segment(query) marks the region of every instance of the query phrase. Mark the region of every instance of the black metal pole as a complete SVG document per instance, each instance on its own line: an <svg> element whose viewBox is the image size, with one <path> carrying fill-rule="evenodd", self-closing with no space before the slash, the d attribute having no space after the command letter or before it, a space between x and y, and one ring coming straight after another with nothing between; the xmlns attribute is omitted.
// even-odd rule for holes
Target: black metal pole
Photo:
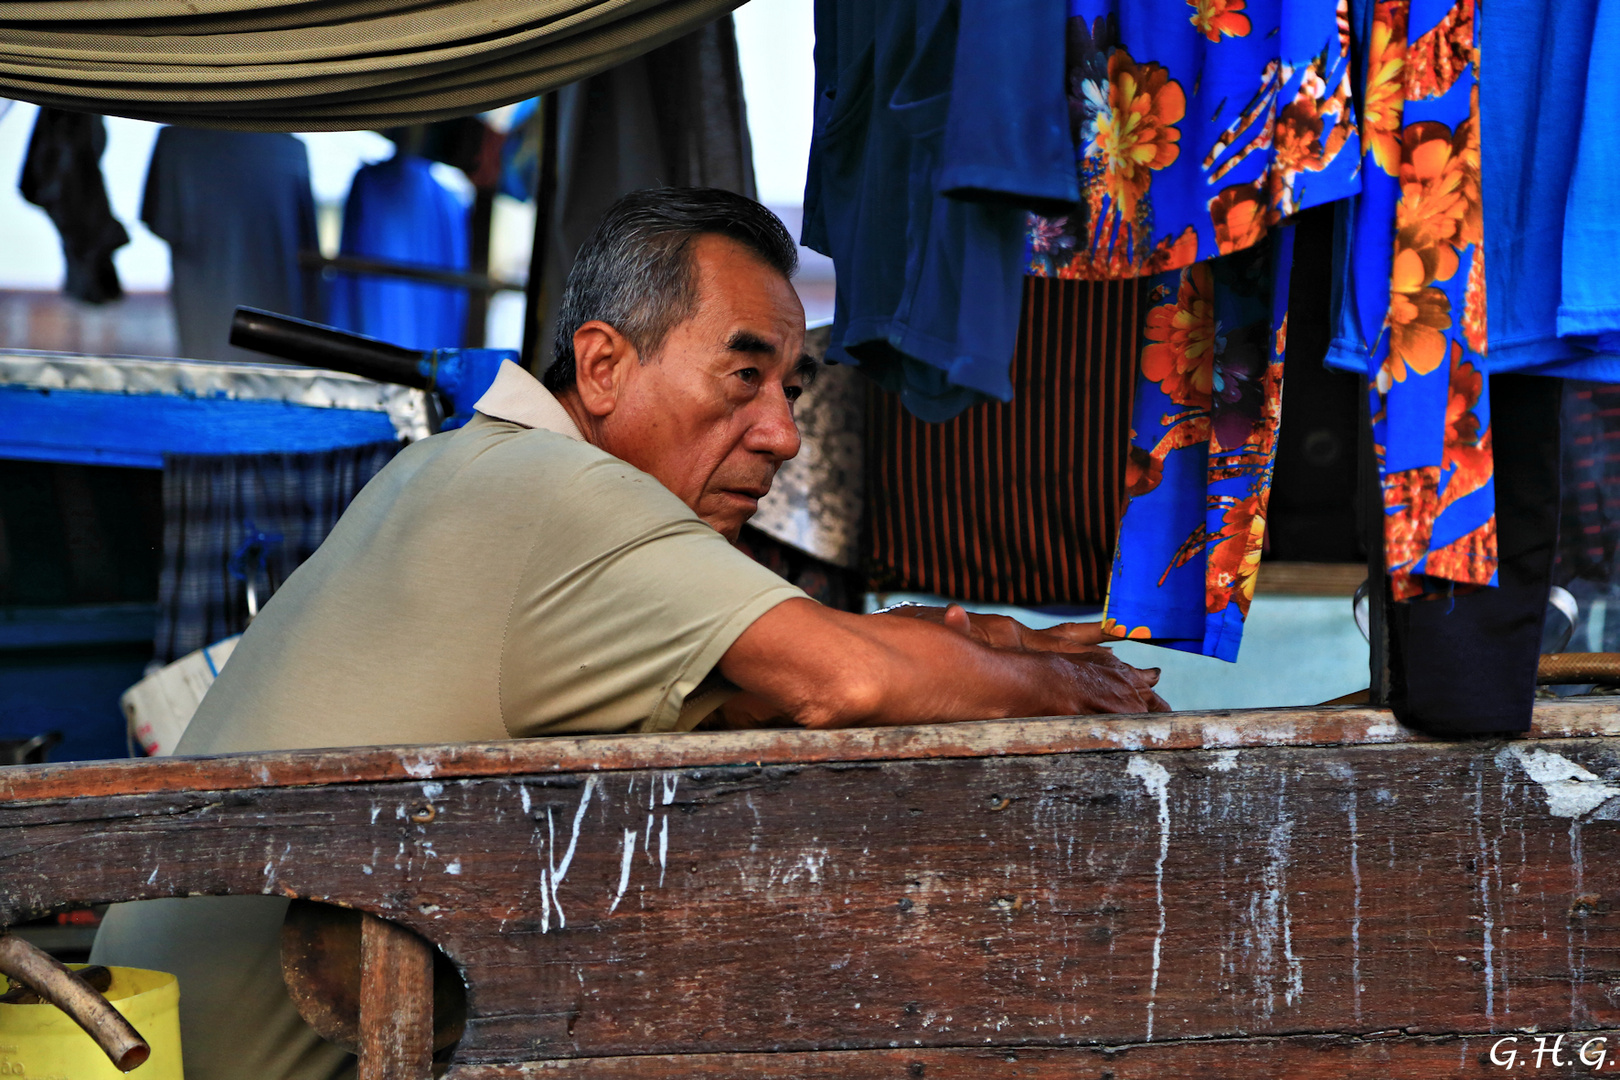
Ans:
<svg viewBox="0 0 1620 1080"><path fill-rule="evenodd" d="M535 221L532 250L527 282L523 341L521 361L525 368L538 374L546 362L543 345L539 339L548 299L544 270L549 253L549 243L557 191L558 151L558 102L556 92L548 92L543 97L540 107L539 170L535 200Z"/></svg>

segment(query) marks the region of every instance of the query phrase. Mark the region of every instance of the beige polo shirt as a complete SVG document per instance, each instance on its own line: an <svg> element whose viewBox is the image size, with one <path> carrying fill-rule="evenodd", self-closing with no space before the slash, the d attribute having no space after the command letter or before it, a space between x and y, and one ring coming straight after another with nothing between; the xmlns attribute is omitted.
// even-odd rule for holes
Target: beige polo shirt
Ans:
<svg viewBox="0 0 1620 1080"><path fill-rule="evenodd" d="M725 691L696 691L745 627L777 604L804 594L739 552L652 477L584 442L562 406L524 370L506 363L469 425L408 447L364 488L318 551L285 582L246 632L178 745L181 754L384 744L482 740L563 733L685 730L718 705ZM258 896L156 900L115 906L106 916L92 954L95 962L168 970L179 977L186 1080L322 1080L353 1075L352 1060L304 1024L282 985L278 938L287 900Z"/></svg>
<svg viewBox="0 0 1620 1080"><path fill-rule="evenodd" d="M735 549L654 478L582 440L566 411L531 375L507 362L469 425L408 447L364 488L319 550L284 583L247 631L177 747L181 754L334 746L484 740L557 734L690 729L721 697L704 693L701 707L682 708L743 630L776 604L805 594Z"/></svg>

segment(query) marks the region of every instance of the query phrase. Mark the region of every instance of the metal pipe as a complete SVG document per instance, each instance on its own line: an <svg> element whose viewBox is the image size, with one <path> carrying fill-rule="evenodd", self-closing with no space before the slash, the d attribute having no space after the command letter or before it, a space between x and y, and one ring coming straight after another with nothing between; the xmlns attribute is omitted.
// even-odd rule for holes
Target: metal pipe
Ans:
<svg viewBox="0 0 1620 1080"><path fill-rule="evenodd" d="M99 992L78 975L32 944L8 932L0 932L0 972L23 983L71 1017L97 1044L121 1072L129 1072L144 1063L150 1056L150 1046L123 1015Z"/></svg>
<svg viewBox="0 0 1620 1080"><path fill-rule="evenodd" d="M229 340L230 344L301 364L340 371L384 382L420 389L431 389L434 384L433 369L427 354L333 328L248 307L238 307L233 318Z"/></svg>

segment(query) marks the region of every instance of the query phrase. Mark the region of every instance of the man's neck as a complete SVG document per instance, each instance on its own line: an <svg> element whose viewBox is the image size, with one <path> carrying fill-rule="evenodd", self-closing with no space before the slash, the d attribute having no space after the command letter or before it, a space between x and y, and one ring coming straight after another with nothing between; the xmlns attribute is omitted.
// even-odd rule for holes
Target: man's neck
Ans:
<svg viewBox="0 0 1620 1080"><path fill-rule="evenodd" d="M554 396L569 415L584 440L591 445L602 448L601 432L599 418L593 416L585 408L576 390L572 388Z"/></svg>

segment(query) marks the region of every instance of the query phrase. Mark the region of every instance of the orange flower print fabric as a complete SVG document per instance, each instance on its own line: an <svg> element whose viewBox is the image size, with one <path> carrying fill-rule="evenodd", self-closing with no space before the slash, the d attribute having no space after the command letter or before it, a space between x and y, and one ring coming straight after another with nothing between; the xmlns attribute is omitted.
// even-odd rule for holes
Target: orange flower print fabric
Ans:
<svg viewBox="0 0 1620 1080"><path fill-rule="evenodd" d="M1360 137L1351 99L1347 0L1069 0L1066 91L1082 196L1071 212L1061 216L1030 215L1026 244L1028 274L1096 280L1153 275L1256 246L1287 216L1302 208L1346 197L1359 189Z"/></svg>
<svg viewBox="0 0 1620 1080"><path fill-rule="evenodd" d="M1477 11L1474 0L1456 0L1448 8L1421 7L1429 24L1416 26L1410 0L1381 0L1372 4L1365 45L1367 88L1361 126L1364 147L1363 191L1353 206L1343 305L1329 363L1366 374L1385 508L1384 555L1396 599L1496 583L1497 566L1494 483L1488 388L1483 357L1486 347L1485 254L1480 166Z"/></svg>
<svg viewBox="0 0 1620 1080"><path fill-rule="evenodd" d="M1266 527L1266 512L1280 416L1292 230L1284 226L1260 243L1227 256L1158 275L1150 286L1132 420L1133 438L1126 479L1130 499L1121 523L1103 622L1105 632L1234 661L1254 591Z"/></svg>

